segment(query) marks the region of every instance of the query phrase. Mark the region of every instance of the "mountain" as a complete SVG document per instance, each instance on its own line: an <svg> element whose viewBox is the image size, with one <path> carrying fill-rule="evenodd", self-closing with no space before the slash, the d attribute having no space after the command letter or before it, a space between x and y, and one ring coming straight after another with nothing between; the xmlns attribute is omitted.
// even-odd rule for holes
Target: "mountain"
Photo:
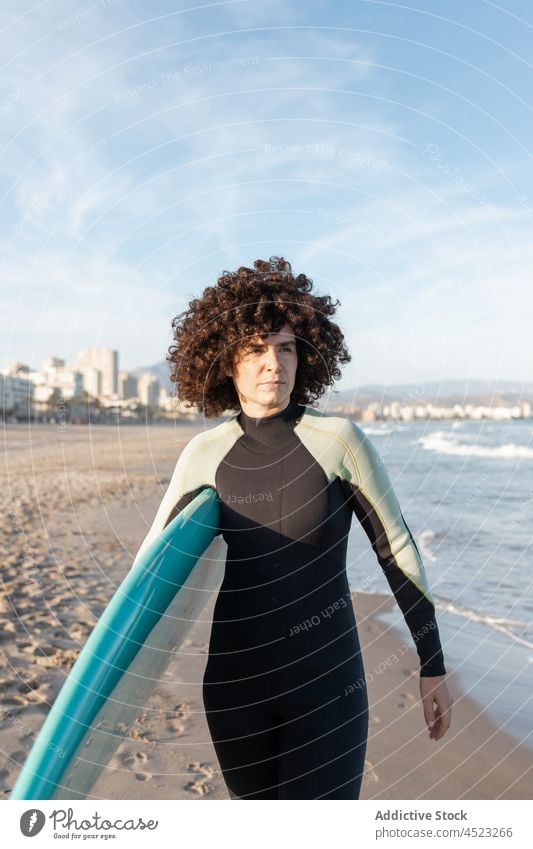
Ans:
<svg viewBox="0 0 533 849"><path fill-rule="evenodd" d="M362 408L373 402L388 403L395 401L407 404L419 403L424 404L431 402L438 405L471 404L488 406L513 405L523 400L533 404L533 382L521 383L516 381L502 380L453 379L453 380L434 381L423 384L395 384L387 386L382 384L372 384L331 394L326 406L349 405Z"/></svg>
<svg viewBox="0 0 533 849"><path fill-rule="evenodd" d="M139 368L130 372L134 377L139 377L146 373L151 373L157 377L161 385L170 393L173 389L173 385L170 380L170 367L167 361L162 361L152 366Z"/></svg>

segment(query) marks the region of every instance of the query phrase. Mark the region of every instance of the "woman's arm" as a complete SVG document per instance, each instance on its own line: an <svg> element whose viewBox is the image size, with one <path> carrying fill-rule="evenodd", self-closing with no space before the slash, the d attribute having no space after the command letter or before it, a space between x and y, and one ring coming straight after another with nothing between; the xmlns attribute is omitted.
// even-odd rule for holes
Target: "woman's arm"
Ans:
<svg viewBox="0 0 533 849"><path fill-rule="evenodd" d="M445 679L446 672L435 613L435 607L420 554L402 513L386 470L375 448L364 432L354 423L350 421L350 431L343 465L348 473L353 508L371 543L415 642L421 665L419 683L424 716L429 732L430 739L439 740L450 727L453 700Z"/></svg>
<svg viewBox="0 0 533 849"><path fill-rule="evenodd" d="M446 673L433 600L420 554L402 513L387 472L374 446L361 428L350 420L346 450L343 463L347 473L346 478L350 486L353 508L369 539L413 638L421 662L420 677L437 677Z"/></svg>

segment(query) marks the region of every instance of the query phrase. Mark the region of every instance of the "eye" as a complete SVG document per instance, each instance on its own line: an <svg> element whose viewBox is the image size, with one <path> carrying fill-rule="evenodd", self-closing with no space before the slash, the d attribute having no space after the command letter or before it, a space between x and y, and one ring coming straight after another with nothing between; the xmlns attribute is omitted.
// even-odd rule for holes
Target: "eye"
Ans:
<svg viewBox="0 0 533 849"><path fill-rule="evenodd" d="M244 357L248 357L261 351L262 349L258 346L249 346L243 350L242 355Z"/></svg>

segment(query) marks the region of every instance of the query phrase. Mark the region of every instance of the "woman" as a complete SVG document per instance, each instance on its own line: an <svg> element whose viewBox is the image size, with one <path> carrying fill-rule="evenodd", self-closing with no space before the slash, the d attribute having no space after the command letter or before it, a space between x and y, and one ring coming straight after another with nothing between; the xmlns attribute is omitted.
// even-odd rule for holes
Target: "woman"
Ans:
<svg viewBox="0 0 533 849"><path fill-rule="evenodd" d="M347 540L353 511L363 525L414 639L421 662L420 687L425 718L432 739L440 739L449 726L452 701L445 682L445 670L433 603L422 561L376 451L360 427L343 417L320 413L307 404L341 376L338 365L350 361L339 327L328 318L336 311L330 297L311 294L312 283L305 275L294 276L282 257L224 274L173 321L174 341L168 356L178 396L211 417L233 409L237 415L194 437L184 449L142 550L206 485L216 488L220 503L220 531L228 546L225 574L215 605L203 691L207 721L230 797L244 799L359 799L369 722L364 669L346 572Z"/></svg>

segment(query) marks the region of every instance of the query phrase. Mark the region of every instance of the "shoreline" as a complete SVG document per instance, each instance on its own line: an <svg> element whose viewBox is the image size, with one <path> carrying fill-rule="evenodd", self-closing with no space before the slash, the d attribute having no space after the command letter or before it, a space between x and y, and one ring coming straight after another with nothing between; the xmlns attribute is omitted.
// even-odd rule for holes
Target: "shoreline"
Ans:
<svg viewBox="0 0 533 849"><path fill-rule="evenodd" d="M497 727L506 731L517 743L533 752L533 735L531 717L531 679L530 650L516 644L508 637L484 623L453 615L437 602L437 621L443 645L447 671L453 669L459 689L478 706ZM405 642L410 638L399 609L393 607L379 613L379 621L399 634Z"/></svg>
<svg viewBox="0 0 533 849"><path fill-rule="evenodd" d="M388 672L376 675L368 684L371 717L367 757L378 776L372 789L368 780L363 782L361 798L420 799L531 799L533 780L530 751L486 714L482 707L464 691L459 674L447 660L447 684L454 700L451 727L440 741L430 740L423 716L419 690L419 660L413 645ZM369 662L377 668L384 658L397 655L403 636L399 629L384 624L380 618L385 607L389 610L395 607L394 598L378 594L355 594L354 602L366 671L372 671Z"/></svg>

